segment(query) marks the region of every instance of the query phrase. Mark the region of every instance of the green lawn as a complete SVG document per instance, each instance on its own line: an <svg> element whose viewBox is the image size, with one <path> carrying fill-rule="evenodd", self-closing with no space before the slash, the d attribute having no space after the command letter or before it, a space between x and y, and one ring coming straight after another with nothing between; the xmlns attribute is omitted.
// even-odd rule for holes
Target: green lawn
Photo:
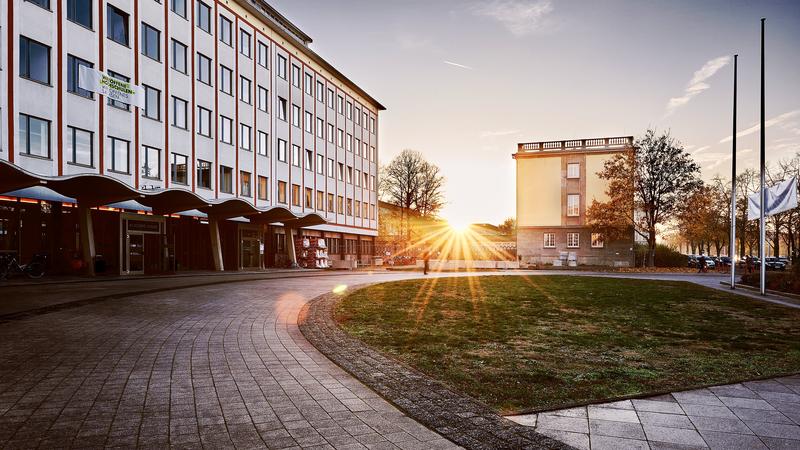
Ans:
<svg viewBox="0 0 800 450"><path fill-rule="evenodd" d="M565 276L487 276L416 280L379 284L348 294L336 308L335 317L344 330L372 346L506 413L599 401L614 397L667 391L789 373L800 372L800 311L696 286L688 283Z"/></svg>

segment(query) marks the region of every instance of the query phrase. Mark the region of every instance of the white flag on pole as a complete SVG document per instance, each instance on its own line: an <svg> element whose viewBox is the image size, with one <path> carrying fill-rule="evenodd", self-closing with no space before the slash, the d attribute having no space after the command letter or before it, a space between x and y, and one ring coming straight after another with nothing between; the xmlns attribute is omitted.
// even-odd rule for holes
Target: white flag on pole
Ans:
<svg viewBox="0 0 800 450"><path fill-rule="evenodd" d="M783 212L798 207L797 190L797 179L793 177L774 186L766 189L766 201L765 216L769 216ZM748 221L760 218L760 193L756 192L748 197Z"/></svg>
<svg viewBox="0 0 800 450"><path fill-rule="evenodd" d="M87 90L106 96L110 99L138 107L143 108L145 104L144 94L140 88L132 83L115 78L107 74L86 66L81 65L79 68L79 75L78 84L80 88Z"/></svg>

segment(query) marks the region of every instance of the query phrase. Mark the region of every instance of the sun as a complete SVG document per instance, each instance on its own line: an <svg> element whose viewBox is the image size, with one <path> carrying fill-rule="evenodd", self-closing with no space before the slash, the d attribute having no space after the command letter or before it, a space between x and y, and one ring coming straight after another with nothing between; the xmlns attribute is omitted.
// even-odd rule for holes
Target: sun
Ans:
<svg viewBox="0 0 800 450"><path fill-rule="evenodd" d="M451 230L457 233L463 233L467 231L470 227L469 223L464 221L448 220L448 225Z"/></svg>

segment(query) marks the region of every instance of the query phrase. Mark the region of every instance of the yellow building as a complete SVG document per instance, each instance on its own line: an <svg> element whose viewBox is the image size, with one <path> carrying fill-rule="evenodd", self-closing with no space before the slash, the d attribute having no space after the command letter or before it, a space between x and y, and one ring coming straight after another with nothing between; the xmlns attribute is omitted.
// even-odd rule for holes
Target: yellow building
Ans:
<svg viewBox="0 0 800 450"><path fill-rule="evenodd" d="M582 264L591 265L605 265L621 267L633 265L633 234L629 239L607 243L601 234L592 232L586 221L586 212L593 200L606 201L606 182L598 176L606 161L615 154L632 149L633 137L620 137L557 141L520 143L513 157L516 161L517 175L517 254L521 265L559 264L566 265Z"/></svg>

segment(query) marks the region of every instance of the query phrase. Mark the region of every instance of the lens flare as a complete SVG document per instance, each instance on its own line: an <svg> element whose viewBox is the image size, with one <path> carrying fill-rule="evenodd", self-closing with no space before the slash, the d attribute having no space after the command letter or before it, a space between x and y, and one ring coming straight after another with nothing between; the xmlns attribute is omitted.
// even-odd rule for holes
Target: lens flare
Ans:
<svg viewBox="0 0 800 450"><path fill-rule="evenodd" d="M337 286L333 288L332 292L336 294L340 294L344 293L347 289L347 285L343 284L339 285L337 285Z"/></svg>

